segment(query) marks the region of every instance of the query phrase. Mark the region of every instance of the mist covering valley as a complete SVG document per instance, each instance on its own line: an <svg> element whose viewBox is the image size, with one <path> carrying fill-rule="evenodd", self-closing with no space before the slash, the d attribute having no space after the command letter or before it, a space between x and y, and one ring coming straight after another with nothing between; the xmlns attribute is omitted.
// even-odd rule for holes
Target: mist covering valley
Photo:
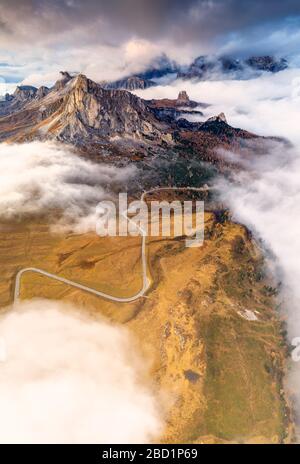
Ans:
<svg viewBox="0 0 300 464"><path fill-rule="evenodd" d="M243 172L234 174L231 182L219 178L218 183L221 197L231 210L234 219L248 226L256 235L267 252L272 252L270 266L281 284L280 295L283 300L281 306L282 313L287 316L288 333L290 342L300 334L300 324L299 307L300 301L299 286L300 272L299 259L300 247L299 222L300 212L299 208L300 200L300 151L299 118L300 90L298 69L284 71L276 75L267 75L248 81L219 81L185 85L191 97L203 101L204 99L213 104L206 111L217 113L225 109L227 118L234 126L241 127L262 135L281 136L292 142L292 147L284 147L276 143L266 146L266 153L260 153L253 157L244 159L225 151L221 154L226 158L246 168ZM298 364L292 362L289 375L291 391L296 401L299 401L300 372ZM174 90L171 85L168 89L160 88L156 89L160 96L169 96ZM150 89L139 93L148 96L154 91ZM176 88L180 88L181 81Z"/></svg>
<svg viewBox="0 0 300 464"><path fill-rule="evenodd" d="M1 443L95 443L113 443L117 441L129 443L145 443L155 438L162 426L159 410L159 402L143 376L145 369L144 363L136 352L131 336L126 329L114 326L105 320L90 318L76 306L57 301L37 299L29 302L24 302L13 308L6 308L7 313L1 319L1 340L5 340L6 360L2 357L1 372L1 408L2 412L0 424ZM129 425L127 420L130 414L131 420ZM114 403L114 410L109 406Z"/></svg>
<svg viewBox="0 0 300 464"><path fill-rule="evenodd" d="M115 198L118 191L132 189L131 183L136 182L136 191L145 186L158 185L161 176L162 186L165 181L164 173L174 173L173 185L197 185L206 181L218 189L218 202L229 208L234 219L248 226L276 261L276 267L269 265L276 274L277 280L282 282L281 293L283 315L287 310L290 339L298 335L300 324L296 309L298 302L298 275L297 250L300 244L296 228L299 190L298 172L298 134L296 122L285 126L283 115L296 112L299 98L295 84L296 72L289 70L277 75L265 76L249 81L220 81L197 83L183 82L192 100L210 102L206 109L201 108L203 116L193 118L203 120L225 110L227 120L234 125L262 135L279 135L293 142L293 147L275 141L265 141L255 156L256 146L252 141L251 155L222 148L217 150L218 157L240 167L229 176L219 174L195 158L191 158L186 172L186 161L179 156L163 154L147 162L114 164L100 163L78 155L71 146L52 141L47 142L37 141L15 144L1 143L0 171L6 173L1 186L0 214L3 220L17 220L36 215L52 215L51 233L71 232L77 234L85 233L95 230L96 219L95 207L101 199ZM133 427L125 438L120 425L120 436L115 429L111 434L107 427L101 432L102 419L98 425L96 407L95 422L88 415L86 420L94 423L95 429L88 428L86 437L80 434L80 440L111 442L118 441L146 441L155 436L165 419L156 410L159 400L158 394L151 393L150 385L143 391L137 383L137 397L134 393L128 405L130 411L137 409L139 426L145 424L138 436ZM38 439L29 433L43 418L43 409L34 415L24 412L28 422L20 425L18 441L29 441L39 440L76 442L79 431L71 427L66 434L61 434L54 424L67 421L78 396L86 393L70 372L70 379L66 379L66 388L76 389L68 400L69 406L62 410L55 405L52 409L53 417ZM1 325L1 335L6 339L7 324L13 324L15 330L18 323L23 326L22 319L28 319L28 330L38 329L28 335L32 343L40 343L36 335L44 328L37 328L50 317L57 326L59 343L59 328L64 322L65 307L59 303L53 303L43 300L32 303L28 302L10 316L5 316ZM182 89L183 81L138 92L143 98L172 98ZM32 395L37 387L43 396L51 386L52 374L40 384L31 383L29 370L28 376L21 380L25 392ZM103 336L111 339L111 329L119 338L117 325L113 329L94 321L88 330L89 322L86 318L85 323L87 330L103 332ZM99 386L93 404L107 400L106 387L100 375ZM81 338L80 329L71 319L68 328L71 337ZM16 432L5 427L4 440L14 440ZM4 392L6 410L15 398L12 391L9 395ZM152 402L151 408L142 409L143 405L139 403L139 395L147 395L142 401ZM292 390L298 381L297 366L292 369ZM117 396L125 393L122 384L118 382L114 388ZM17 375L20 363L11 368L11 383ZM68 347L61 346L63 356L73 356ZM92 370L98 355L96 349L91 348L95 360L91 365ZM120 401L125 408L124 399L120 396L120 400L114 398L108 401ZM295 227L281 227L286 221ZM56 211L61 213L56 220L52 213ZM58 368L53 363L53 376ZM97 364L97 371L106 369ZM105 380L111 389L110 377ZM41 320L40 311L46 314ZM83 372L83 379L90 374ZM56 401L64 401L60 395ZM116 367L118 378L121 371ZM280 81L272 87L274 80ZM10 352L10 347L8 342L8 357ZM267 117L273 114L272 121ZM269 90L265 96L266 86Z"/></svg>

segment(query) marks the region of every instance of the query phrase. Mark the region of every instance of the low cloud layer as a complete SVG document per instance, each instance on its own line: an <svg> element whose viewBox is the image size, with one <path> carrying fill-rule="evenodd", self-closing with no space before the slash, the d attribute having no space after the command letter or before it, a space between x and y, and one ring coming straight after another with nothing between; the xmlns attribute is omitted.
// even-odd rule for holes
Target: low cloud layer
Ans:
<svg viewBox="0 0 300 464"><path fill-rule="evenodd" d="M285 300L283 309L288 311L289 316L288 323L290 340L296 336L300 336L300 291L299 287L300 275L299 257L300 253L300 237L299 233L300 227L300 157L298 152L291 148L283 151L280 144L272 144L272 150L247 162L248 173L236 174L234 183L220 182L219 187L225 202L230 205L235 219L249 226L263 242L267 249L271 250L279 267L279 276L283 283Z"/></svg>
<svg viewBox="0 0 300 464"><path fill-rule="evenodd" d="M151 389L143 379L145 372L145 363L136 352L135 344L125 329L111 325L104 321L86 319L73 305L45 300L36 300L20 303L17 307L0 317L1 357L0 368L0 443L7 443L148 443L160 434L162 425L157 399Z"/></svg>
<svg viewBox="0 0 300 464"><path fill-rule="evenodd" d="M96 213L95 209L98 202L113 196L113 192L119 189L126 189L127 184L134 176L137 170L133 167L118 168L111 165L93 163L81 157L76 156L71 150L61 145L52 143L34 142L20 145L0 144L0 171L3 175L0 186L0 218L13 218L33 213L46 214L50 211L62 212L63 216L60 222L60 226L70 226L75 231L84 232L88 230L95 230Z"/></svg>
<svg viewBox="0 0 300 464"><path fill-rule="evenodd" d="M289 290L289 298L287 306L290 337L300 336L300 293L299 289L300 273L299 257L300 253L300 141L299 124L300 92L300 80L298 70L287 70L275 75L266 74L250 81L227 80L201 82L197 83L177 81L166 87L158 87L138 92L146 98L152 98L151 92L156 92L161 97L175 98L179 90L185 89L193 100L209 103L211 106L204 110L204 119L215 115L221 112L225 113L229 124L235 127L239 127L263 136L280 136L290 141L292 146L274 142L264 144L265 150L260 148L260 154L244 161L248 170L248 174L237 174L234 183L223 183L220 187L223 200L229 204L236 219L246 224L262 238L267 247L272 250L282 271L283 282ZM227 157L240 163L241 159L236 154L222 153Z"/></svg>
<svg viewBox="0 0 300 464"><path fill-rule="evenodd" d="M222 153L233 162L243 163L248 171L236 173L232 182L220 181L219 186L220 194L223 202L229 205L234 219L247 225L262 242L266 249L272 252L277 276L282 283L281 289L284 303L282 309L287 320L289 341L300 336L300 204L300 136L299 127L300 85L299 70L285 70L277 75L266 74L250 81L223 80L197 83L187 82L176 82L169 86L150 89L138 93L148 98L152 97L151 92L156 92L161 97L175 98L179 90L186 89L192 99L212 104L205 111L204 119L224 111L229 124L248 130L263 136L281 136L291 141L293 146L275 142L263 144L258 155L244 159L233 153ZM300 424L300 363L292 363L289 386L293 393L297 403L298 418Z"/></svg>
<svg viewBox="0 0 300 464"><path fill-rule="evenodd" d="M280 136L288 138L294 143L300 145L300 133L298 127L300 100L300 74L298 69L288 69L277 74L265 73L261 76L250 80L222 80L222 75L216 80L198 82L177 80L166 86L159 86L136 92L139 96L147 99L156 98L176 98L179 91L185 89L192 100L211 104L208 108L203 110L204 119L215 115L224 112L230 125L248 130L264 136Z"/></svg>
<svg viewBox="0 0 300 464"><path fill-rule="evenodd" d="M251 160L247 167L251 171L243 175L236 175L234 183L221 182L219 186L222 197L232 210L235 219L248 226L262 242L263 246L272 251L273 256L271 264L276 271L277 278L281 283L280 296L283 301L282 307L283 315L287 323L289 341L294 345L294 339L300 337L300 264L299 259L300 251L300 147L283 150L282 145L274 145L271 152ZM298 428L297 433L300 440L300 364L292 361L288 375L288 386L296 407L296 416Z"/></svg>

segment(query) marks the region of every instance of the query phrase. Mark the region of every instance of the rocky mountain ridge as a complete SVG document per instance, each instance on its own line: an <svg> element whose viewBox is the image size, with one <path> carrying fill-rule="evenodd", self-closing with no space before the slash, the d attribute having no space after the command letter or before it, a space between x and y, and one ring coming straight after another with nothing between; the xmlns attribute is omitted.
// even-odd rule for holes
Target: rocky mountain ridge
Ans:
<svg viewBox="0 0 300 464"><path fill-rule="evenodd" d="M119 89L132 91L135 90L143 90L151 87L156 85L156 82L153 81L149 79L145 79L138 76L129 76L129 77L115 81L111 82L105 82L101 83L102 87L108 89Z"/></svg>
<svg viewBox="0 0 300 464"><path fill-rule="evenodd" d="M264 140L262 138L243 130L231 127L227 122L224 113L202 122L191 122L186 118L193 113L203 117L201 110L209 105L190 100L186 92L182 90L176 99L145 100L126 90L106 89L81 74L73 76L66 72L62 72L61 77L51 89L43 87L39 89L25 88L17 89L12 99L8 99L0 117L0 141L19 143L36 140L52 140L73 145L77 150L94 159L129 159L134 160L145 159L150 156L158 156L176 151L185 156L189 153L201 160L220 165L227 164L217 153L217 147L239 152L244 141L253 139Z"/></svg>
<svg viewBox="0 0 300 464"><path fill-rule="evenodd" d="M152 139L164 137L165 125L157 119L145 101L126 91L105 89L81 74L73 77L66 73L62 73L62 77L42 98L37 98L37 94L43 91L38 91L17 89L17 93L12 100L8 100L6 114L0 119L1 135L2 140L11 138L16 141L38 139L53 139L73 143L86 143L114 137L132 137L138 139L150 137ZM18 96L21 91L24 96L20 101Z"/></svg>
<svg viewBox="0 0 300 464"><path fill-rule="evenodd" d="M269 55L263 56L253 56L241 59L225 56L216 57L203 55L196 58L191 64L184 66L178 64L165 57L160 61L158 60L146 70L123 78L119 80L105 83L106 88L123 89L132 90L130 91L145 89L159 84L163 84L163 79L171 80L180 79L205 80L224 79L228 78L239 79L247 79L255 77L263 72L277 73L288 68L288 61L284 58L277 58Z"/></svg>
<svg viewBox="0 0 300 464"><path fill-rule="evenodd" d="M286 59L283 58L277 59L271 56L255 56L245 59L236 59L229 57L219 57L217 58L204 56L200 56L195 59L192 64L179 72L177 77L182 79L205 80L211 80L223 78L244 79L248 79L256 76L262 72L267 72L276 73L282 71L288 67L288 63Z"/></svg>

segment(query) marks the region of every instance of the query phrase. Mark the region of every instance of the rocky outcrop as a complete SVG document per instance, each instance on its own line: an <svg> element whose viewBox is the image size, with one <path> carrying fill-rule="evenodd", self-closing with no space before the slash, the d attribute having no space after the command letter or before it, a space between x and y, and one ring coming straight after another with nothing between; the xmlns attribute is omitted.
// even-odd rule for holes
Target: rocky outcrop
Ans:
<svg viewBox="0 0 300 464"><path fill-rule="evenodd" d="M4 102L1 102L0 107L0 115L8 115L20 110L27 104L37 99L40 99L46 96L50 91L47 87L43 86L38 89L36 87L24 85L25 86L17 86L17 87L13 94L6 94Z"/></svg>
<svg viewBox="0 0 300 464"><path fill-rule="evenodd" d="M194 108L198 106L205 107L209 106L208 105L198 102L189 99L188 93L184 90L179 92L177 99L153 99L148 102L151 107L156 108L172 108L176 109L181 108Z"/></svg>
<svg viewBox="0 0 300 464"><path fill-rule="evenodd" d="M18 86L13 94L14 99L18 100L19 101L27 101L32 99L36 96L37 90L37 88L32 86L28 86L24 85L26 86Z"/></svg>
<svg viewBox="0 0 300 464"><path fill-rule="evenodd" d="M180 91L178 96L177 99L177 106L190 106L190 102L191 103L188 95L186 91L184 90L182 91Z"/></svg>
<svg viewBox="0 0 300 464"><path fill-rule="evenodd" d="M32 86L22 85L24 86L18 86L12 95L6 93L4 101L0 102L0 116L4 115L8 115L13 113L21 109L25 105L35 99L38 89Z"/></svg>
<svg viewBox="0 0 300 464"><path fill-rule="evenodd" d="M41 86L37 91L36 94L36 98L40 99L41 98L45 97L50 91L50 89L49 88L45 86Z"/></svg>
<svg viewBox="0 0 300 464"><path fill-rule="evenodd" d="M223 112L218 115L213 117L212 117L207 120L207 122L223 122L227 124L227 120L225 115Z"/></svg>
<svg viewBox="0 0 300 464"><path fill-rule="evenodd" d="M203 116L203 113L198 109L194 109L197 107L205 107L209 105L207 105L190 100L187 92L184 90L179 92L177 99L154 99L148 102L149 106L153 109L156 115L159 119L163 120L168 123L171 123L178 120L179 118L183 118L187 115L192 115Z"/></svg>
<svg viewBox="0 0 300 464"><path fill-rule="evenodd" d="M107 89L120 89L132 91L137 90L142 90L156 85L157 84L153 81L146 79L141 78L137 76L132 76L123 79L107 83L103 83L102 86Z"/></svg>
<svg viewBox="0 0 300 464"><path fill-rule="evenodd" d="M71 80L72 80L72 76L66 71L61 71L60 73L60 77L56 82L54 86L54 90L60 90L65 87L66 84Z"/></svg>

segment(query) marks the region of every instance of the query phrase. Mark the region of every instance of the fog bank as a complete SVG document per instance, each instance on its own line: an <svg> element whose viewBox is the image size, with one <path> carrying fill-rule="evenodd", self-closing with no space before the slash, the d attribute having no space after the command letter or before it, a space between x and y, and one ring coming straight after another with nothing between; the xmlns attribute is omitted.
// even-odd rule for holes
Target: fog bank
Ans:
<svg viewBox="0 0 300 464"><path fill-rule="evenodd" d="M73 305L55 301L43 300L32 300L27 302L19 303L17 307L0 317L1 360L0 365L0 443L148 443L160 434L162 425L157 399L150 386L144 382L145 361L138 355L134 341L125 328L114 326L102 320L91 320L78 311Z"/></svg>
<svg viewBox="0 0 300 464"><path fill-rule="evenodd" d="M86 159L75 155L69 147L53 143L33 142L19 145L0 144L0 170L2 174L0 186L0 218L14 218L30 214L39 214L51 211L60 211L63 216L60 222L60 227L69 228L76 232L86 232L90 230L95 230L96 215L95 210L97 203L112 196L114 191L122 188L126 190L126 185L134 176L137 170L133 167L118 168L112 165L102 163L97 164Z"/></svg>
<svg viewBox="0 0 300 464"><path fill-rule="evenodd" d="M231 182L221 179L218 184L220 195L223 202L229 206L234 219L248 226L254 233L257 239L261 239L262 246L271 251L274 257L278 279L282 282L281 293L283 300L282 311L288 326L288 335L290 342L295 337L300 337L300 272L300 133L299 129L300 113L300 69L290 69L274 75L267 73L250 81L224 80L201 82L190 82L176 81L166 87L151 88L138 94L150 99L154 91L159 97L176 98L179 90L186 89L191 99L212 104L204 112L204 119L224 111L230 125L242 128L263 136L280 136L292 141L293 147L276 143L268 144L257 155L242 161L246 170L242 172L236 172ZM298 416L300 419L300 364L292 361L289 376L289 387L292 392L296 402ZM233 162L242 160L236 154L223 152L223 156Z"/></svg>

